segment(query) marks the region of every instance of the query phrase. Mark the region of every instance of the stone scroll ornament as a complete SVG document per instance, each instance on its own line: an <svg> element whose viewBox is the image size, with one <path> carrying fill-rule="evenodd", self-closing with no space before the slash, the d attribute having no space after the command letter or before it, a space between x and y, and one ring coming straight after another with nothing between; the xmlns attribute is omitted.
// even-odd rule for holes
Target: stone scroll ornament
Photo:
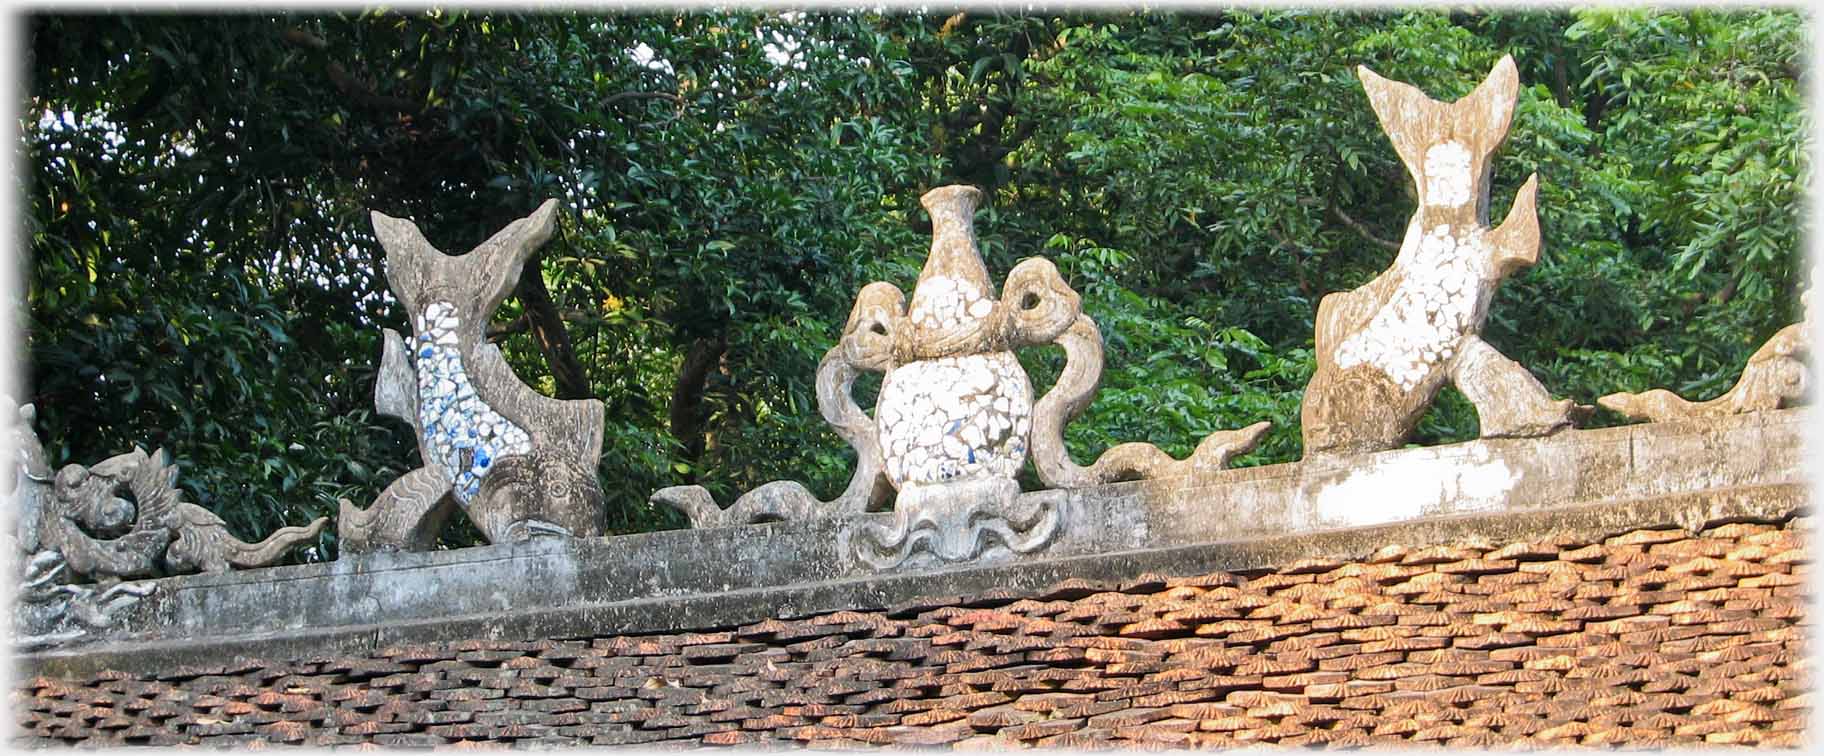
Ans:
<svg viewBox="0 0 1824 756"><path fill-rule="evenodd" d="M1543 436L1567 427L1591 409L1553 398L1524 367L1496 351L1479 337L1493 293L1503 277L1535 263L1541 242L1536 209L1537 175L1527 178L1500 227L1487 227L1492 155L1508 135L1519 78L1512 57L1504 56L1474 92L1452 103L1438 102L1411 85L1385 79L1363 66L1357 72L1381 124L1417 186L1418 204L1393 265L1361 288L1324 296L1316 316L1316 371L1306 389L1300 418L1306 454L1360 453L1396 448L1406 441L1443 384L1451 383L1475 406L1483 437Z"/></svg>
<svg viewBox="0 0 1824 756"><path fill-rule="evenodd" d="M371 220L385 252L389 286L409 315L415 334L409 343L396 332L385 328L382 362L375 393L376 410L413 424L424 464L393 481L366 510L342 499L337 531L342 550L430 550L446 518L460 508L491 543L511 542L539 535L598 536L605 530L603 496L596 475L604 424L604 405L598 400L557 400L522 384L483 331L489 319L515 285L527 258L553 234L557 202L549 199L528 217L515 221L466 255L446 255L430 244L413 223L374 212Z"/></svg>
<svg viewBox="0 0 1824 756"><path fill-rule="evenodd" d="M1598 404L1633 419L1653 422L1723 416L1793 407L1804 401L1808 386L1808 362L1817 313L1812 304L1812 289L1801 295L1804 318L1779 330L1751 355L1738 381L1729 391L1708 401L1689 401L1664 388L1637 393L1614 393L1598 398Z"/></svg>
<svg viewBox="0 0 1824 756"><path fill-rule="evenodd" d="M1072 488L1140 478L1166 477L1225 466L1230 458L1251 449L1269 424L1213 434L1187 460L1176 460L1146 443L1115 446L1088 468L1075 465L1066 454L1062 429L1088 406L1100 379L1103 343L1094 321L1081 311L1080 299L1048 260L1031 257L1012 268L998 300L976 245L972 216L982 196L974 187L947 185L920 198L933 220L933 244L910 301L893 285L877 281L861 289L839 342L821 361L817 384L821 413L857 451L858 465L847 489L833 501L821 502L798 482L778 481L749 492L727 508L719 508L700 486L670 487L651 498L686 513L696 528L861 513L887 493L883 485L897 491L892 524L863 523L849 537L854 557L875 568L892 567L917 554L930 554L945 562L973 559L998 542L1016 554L1038 550L1056 537L1060 523L1055 497L1021 495L1015 478L1030 454L1042 482L1052 488ZM1056 385L1035 403L1032 386L1013 349L1050 344L1063 346L1068 362ZM852 384L862 369L884 373L874 416L866 414L850 395Z"/></svg>
<svg viewBox="0 0 1824 756"><path fill-rule="evenodd" d="M229 533L221 516L184 500L175 483L178 470L160 449L149 454L140 448L87 467L71 463L51 474L44 450L31 426L36 416L32 405L15 406L8 400L0 400L12 415L5 419L7 441L15 457L0 478L0 494L10 499L12 548L4 549L19 580L14 616L15 642L27 648L54 645L108 629L124 611L155 590L153 581L121 582L126 578L146 578L194 572L215 572L271 564L295 546L315 539L328 520L319 517L308 525L282 528L259 543L244 543Z"/></svg>

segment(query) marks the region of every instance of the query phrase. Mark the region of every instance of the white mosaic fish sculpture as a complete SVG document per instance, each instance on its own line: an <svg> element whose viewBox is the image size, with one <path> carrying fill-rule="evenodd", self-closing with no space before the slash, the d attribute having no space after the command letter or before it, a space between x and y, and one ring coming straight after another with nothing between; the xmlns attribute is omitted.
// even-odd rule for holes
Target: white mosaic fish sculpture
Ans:
<svg viewBox="0 0 1824 756"><path fill-rule="evenodd" d="M1478 337L1494 292L1502 278L1536 262L1541 240L1535 208L1537 176L1526 180L1500 227L1487 227L1492 156L1509 132L1519 79L1512 57L1504 57L1470 95L1451 103L1436 102L1411 85L1385 79L1363 66L1357 72L1381 124L1418 188L1418 205L1392 267L1356 290L1328 294L1319 304L1316 322L1317 368L1305 392L1301 421L1306 454L1357 453L1396 448L1405 442L1440 389L1450 382L1476 407L1483 437L1544 435L1568 426L1589 408L1553 398L1524 367L1502 355Z"/></svg>

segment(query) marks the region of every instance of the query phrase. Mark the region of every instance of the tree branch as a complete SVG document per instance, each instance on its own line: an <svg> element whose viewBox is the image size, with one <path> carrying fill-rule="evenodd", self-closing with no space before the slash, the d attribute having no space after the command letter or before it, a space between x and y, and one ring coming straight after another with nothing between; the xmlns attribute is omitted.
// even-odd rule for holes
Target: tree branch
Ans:
<svg viewBox="0 0 1824 756"><path fill-rule="evenodd" d="M1327 211L1346 226L1365 239L1387 249L1397 253L1401 247L1399 243L1380 238L1374 234L1365 226L1348 215L1333 203L1326 206Z"/></svg>
<svg viewBox="0 0 1824 756"><path fill-rule="evenodd" d="M559 399L583 399L593 397L587 377L575 354L560 316L543 281L541 270L542 254L534 252L527 260L522 270L516 290L528 318L532 334L551 368Z"/></svg>
<svg viewBox="0 0 1824 756"><path fill-rule="evenodd" d="M1277 241L1275 251L1282 248L1291 250L1294 255L1294 268L1297 285L1301 294L1308 299L1314 298L1311 285L1306 276L1303 263L1299 259L1299 252L1305 248L1284 235L1278 228L1273 225L1266 226L1266 232Z"/></svg>
<svg viewBox="0 0 1824 756"><path fill-rule="evenodd" d="M621 100L626 99L668 99L677 104L683 104L683 98L673 93L663 92L635 91L623 91L603 99L598 105L605 107Z"/></svg>
<svg viewBox="0 0 1824 756"><path fill-rule="evenodd" d="M507 337L530 330L532 326L531 320L527 314L523 314L506 323L490 325L486 332L486 338L491 342L498 343ZM579 310L564 310L559 313L560 320L566 323L586 322L594 317L589 313Z"/></svg>
<svg viewBox="0 0 1824 756"><path fill-rule="evenodd" d="M709 374L718 364L727 347L725 337L699 338L694 341L682 361L669 403L669 423L671 434L683 444L685 460L694 463L701 457L706 445L704 430L705 420L702 401ZM694 481L695 476L694 470L686 475L688 479Z"/></svg>
<svg viewBox="0 0 1824 756"><path fill-rule="evenodd" d="M338 62L330 61L325 66L325 73L332 84L357 107L373 111L403 113L416 115L424 111L422 104L407 99L379 94L353 76ZM281 33L281 37L286 44L317 52L325 51L329 45L325 40L305 30L294 28Z"/></svg>

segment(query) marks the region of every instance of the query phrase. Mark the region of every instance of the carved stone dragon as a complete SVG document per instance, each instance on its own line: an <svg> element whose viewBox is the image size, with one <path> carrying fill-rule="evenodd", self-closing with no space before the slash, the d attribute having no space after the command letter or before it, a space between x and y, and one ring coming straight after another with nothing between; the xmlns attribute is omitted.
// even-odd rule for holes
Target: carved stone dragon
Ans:
<svg viewBox="0 0 1824 756"><path fill-rule="evenodd" d="M1803 402L1808 388L1808 362L1817 314L1812 305L1812 292L1808 290L1800 297L1806 316L1798 322L1783 327L1750 356L1737 383L1723 394L1707 401L1689 401L1666 389L1653 389L1639 393L1617 392L1600 397L1597 404L1631 418L1653 422L1723 416L1791 407Z"/></svg>
<svg viewBox="0 0 1824 756"><path fill-rule="evenodd" d="M284 527L257 544L235 539L220 516L183 499L174 482L178 472L161 449L150 454L138 448L87 467L71 463L51 475L43 448L31 426L36 414L29 403L7 417L7 436L15 455L0 488L10 498L15 546L7 550L22 581L14 621L22 645L44 645L64 641L109 626L122 611L153 590L153 583L117 583L123 578L142 578L191 572L221 572L233 567L258 567L274 562L292 547L315 538L328 520L319 517L307 526Z"/></svg>

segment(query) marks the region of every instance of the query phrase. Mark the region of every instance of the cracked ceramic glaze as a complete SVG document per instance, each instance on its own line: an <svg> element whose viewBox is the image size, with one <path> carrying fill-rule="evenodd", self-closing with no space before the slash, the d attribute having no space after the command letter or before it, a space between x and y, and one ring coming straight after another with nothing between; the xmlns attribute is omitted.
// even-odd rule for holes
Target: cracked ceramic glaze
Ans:
<svg viewBox="0 0 1824 756"><path fill-rule="evenodd" d="M503 457L531 452L529 435L488 406L477 395L461 363L456 332L460 323L454 307L446 302L432 302L418 321L416 351L420 421L430 459L443 468L459 501L465 505L478 493L482 480L495 463Z"/></svg>
<svg viewBox="0 0 1824 756"><path fill-rule="evenodd" d="M965 320L978 320L986 317L994 310L994 302L979 287L968 281L948 276L933 276L918 284L908 317L916 324L933 328L944 327Z"/></svg>
<svg viewBox="0 0 1824 756"><path fill-rule="evenodd" d="M1435 368L1449 361L1457 352L1459 341L1479 325L1493 291L1483 284L1483 260L1487 257L1483 232L1472 227L1456 235L1448 224L1427 230L1408 264L1407 275L1401 280L1387 306L1378 311L1366 327L1344 341L1333 358L1338 368L1345 369L1364 363L1374 366L1408 392L1418 386Z"/></svg>
<svg viewBox="0 0 1824 756"><path fill-rule="evenodd" d="M895 487L951 482L984 477L1015 477L1025 461L1033 398L1029 379L1013 354L1007 351L920 361L896 367L883 380L877 412L887 475Z"/></svg>

